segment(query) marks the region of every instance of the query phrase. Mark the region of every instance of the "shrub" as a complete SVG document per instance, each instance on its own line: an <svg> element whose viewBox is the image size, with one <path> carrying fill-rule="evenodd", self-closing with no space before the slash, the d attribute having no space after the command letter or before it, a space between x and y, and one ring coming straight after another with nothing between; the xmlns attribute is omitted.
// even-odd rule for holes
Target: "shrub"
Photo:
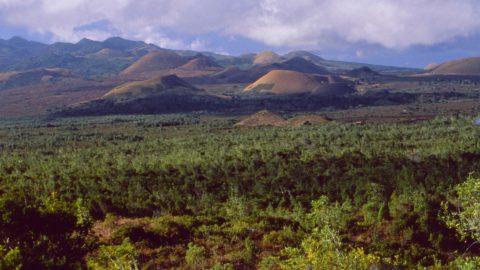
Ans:
<svg viewBox="0 0 480 270"><path fill-rule="evenodd" d="M162 244L166 244L171 245L175 244L188 242L188 241L193 233L194 218L186 216L163 216L152 220L150 229L155 236L159 238Z"/></svg>
<svg viewBox="0 0 480 270"><path fill-rule="evenodd" d="M0 270L18 270L22 269L22 259L20 251L18 247L12 249L8 249L1 245L0 246Z"/></svg>
<svg viewBox="0 0 480 270"><path fill-rule="evenodd" d="M282 256L288 258L279 263L281 269L285 269L293 270L297 269L336 270L350 269L367 270L373 269L379 266L381 261L380 258L373 255L368 255L364 253L363 249L355 249L347 253L341 249L341 241L336 232L327 226L319 230L315 229L312 234L303 240L300 248L287 248L282 251Z"/></svg>
<svg viewBox="0 0 480 270"><path fill-rule="evenodd" d="M340 203L330 204L327 196L321 196L320 198L312 202L312 207L311 211L307 215L307 228L311 229L314 228L321 228L327 226L332 228L341 229L345 228L347 224L352 207L348 201L344 202L341 206Z"/></svg>
<svg viewBox="0 0 480 270"><path fill-rule="evenodd" d="M186 252L185 259L188 266L194 269L199 269L203 267L205 265L206 261L206 252L204 247L196 245L193 243L189 243Z"/></svg>
<svg viewBox="0 0 480 270"><path fill-rule="evenodd" d="M267 246L271 245L285 247L293 246L297 246L301 242L301 238L299 233L293 231L291 227L289 226L285 226L280 230L276 231L272 231L268 233L263 236L262 244Z"/></svg>
<svg viewBox="0 0 480 270"><path fill-rule="evenodd" d="M138 270L139 268L137 261L138 254L128 238L125 238L120 245L102 246L99 249L96 256L89 258L88 263L88 267L93 270L117 269L120 270Z"/></svg>
<svg viewBox="0 0 480 270"><path fill-rule="evenodd" d="M26 199L9 193L0 196L0 239L3 251L11 260L21 258L21 263L25 269L77 268L84 264L84 257L88 251L87 237L91 224L85 216L79 220L75 207L71 207L66 203L56 198L55 194L51 194L42 204L28 204Z"/></svg>
<svg viewBox="0 0 480 270"><path fill-rule="evenodd" d="M453 269L462 270L475 270L480 269L480 257L459 257L452 262L448 265Z"/></svg>
<svg viewBox="0 0 480 270"><path fill-rule="evenodd" d="M463 238L470 237L480 242L480 178L474 177L471 174L465 182L456 186L455 189L457 195L453 201L454 205L457 207L458 211L448 212L444 217L448 226L457 230L457 231ZM443 204L444 210L448 210L447 204Z"/></svg>

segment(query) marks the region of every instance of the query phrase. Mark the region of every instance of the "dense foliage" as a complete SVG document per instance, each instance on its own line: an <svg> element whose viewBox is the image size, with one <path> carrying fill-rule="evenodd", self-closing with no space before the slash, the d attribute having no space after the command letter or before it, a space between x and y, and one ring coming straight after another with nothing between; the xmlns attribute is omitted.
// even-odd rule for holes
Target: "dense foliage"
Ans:
<svg viewBox="0 0 480 270"><path fill-rule="evenodd" d="M139 116L2 122L0 129L0 254L8 254L0 264L23 269L90 268L95 269L136 268L251 269L361 269L403 267L418 267L474 269L479 265L478 226L478 213L478 194L471 188L479 186L474 172L480 172L480 129L468 118L443 118L416 124L375 124L361 126L337 123L296 128L233 129L228 118L193 115ZM476 223L465 222L477 217Z"/></svg>

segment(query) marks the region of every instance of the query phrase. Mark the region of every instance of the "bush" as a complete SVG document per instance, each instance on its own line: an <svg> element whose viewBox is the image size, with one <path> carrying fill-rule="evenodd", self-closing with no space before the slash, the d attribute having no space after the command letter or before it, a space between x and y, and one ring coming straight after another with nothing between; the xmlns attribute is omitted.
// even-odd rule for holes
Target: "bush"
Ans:
<svg viewBox="0 0 480 270"><path fill-rule="evenodd" d="M312 234L303 240L300 248L285 248L281 256L288 258L279 262L280 269L299 270L307 269L326 270L339 270L348 269L369 270L374 269L380 265L380 258L372 255L368 255L364 253L363 249L356 249L347 253L341 249L341 241L336 232L327 226L319 230L315 229Z"/></svg>
<svg viewBox="0 0 480 270"><path fill-rule="evenodd" d="M200 269L205 266L206 260L206 252L204 247L196 245L193 243L189 243L186 252L185 259L188 266L194 269Z"/></svg>
<svg viewBox="0 0 480 270"><path fill-rule="evenodd" d="M463 238L470 237L480 242L480 178L474 177L471 174L465 182L456 186L455 189L457 196L453 200L453 204L460 210L447 213L445 216L445 220L448 226L457 230L457 231ZM448 206L444 203L444 209L448 211Z"/></svg>
<svg viewBox="0 0 480 270"><path fill-rule="evenodd" d="M67 268L72 269L77 268L84 264L84 257L89 250L87 242L87 237L91 224L85 216L79 219L76 211L78 209L58 200L54 194L47 198L44 203L39 205L27 204L25 199L11 194L5 194L0 197L0 239L4 255L16 261L21 257L21 263L25 269L50 269Z"/></svg>
<svg viewBox="0 0 480 270"><path fill-rule="evenodd" d="M449 264L449 265L452 269L463 270L476 270L480 269L480 257L459 257Z"/></svg>
<svg viewBox="0 0 480 270"><path fill-rule="evenodd" d="M190 238L193 233L194 218L187 216L164 216L157 218L153 219L151 223L151 230L154 235L160 239L162 244L171 245L188 242Z"/></svg>
<svg viewBox="0 0 480 270"><path fill-rule="evenodd" d="M210 269L213 270L234 270L234 266L232 264L228 263L226 264L216 264Z"/></svg>
<svg viewBox="0 0 480 270"><path fill-rule="evenodd" d="M306 227L310 229L326 227L326 226L340 230L345 228L350 217L349 215L352 209L351 204L347 201L341 205L338 203L330 204L327 196L321 196L319 199L312 201L312 207L311 211L307 215L307 225Z"/></svg>
<svg viewBox="0 0 480 270"><path fill-rule="evenodd" d="M293 231L291 227L287 226L285 226L280 230L276 231L272 231L268 233L263 236L262 244L266 246L273 245L273 246L288 247L296 246L300 244L301 240L301 234L298 233Z"/></svg>
<svg viewBox="0 0 480 270"><path fill-rule="evenodd" d="M88 267L93 270L117 269L124 270L138 270L139 268L137 261L138 254L128 238L125 238L120 245L105 246L101 246L98 251L96 255L88 260Z"/></svg>
<svg viewBox="0 0 480 270"><path fill-rule="evenodd" d="M13 249L8 249L3 246L0 245L0 270L18 270L22 269L22 259L19 248L17 247Z"/></svg>

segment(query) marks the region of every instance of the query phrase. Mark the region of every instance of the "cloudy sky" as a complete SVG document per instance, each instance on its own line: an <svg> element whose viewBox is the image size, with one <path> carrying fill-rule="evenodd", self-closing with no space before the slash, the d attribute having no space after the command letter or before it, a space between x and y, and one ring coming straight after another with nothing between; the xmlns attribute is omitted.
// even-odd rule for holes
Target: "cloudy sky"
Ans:
<svg viewBox="0 0 480 270"><path fill-rule="evenodd" d="M19 36L48 43L59 41L75 42L85 37L90 39L101 40L114 36L150 42L166 48L204 50L233 54L271 50L281 53L300 49L313 51L326 58L332 59L405 66L422 67L428 63L439 62L454 58L480 55L480 18L480 1L473 0L259 0L41 0L0 0L0 38L6 39L12 36Z"/></svg>

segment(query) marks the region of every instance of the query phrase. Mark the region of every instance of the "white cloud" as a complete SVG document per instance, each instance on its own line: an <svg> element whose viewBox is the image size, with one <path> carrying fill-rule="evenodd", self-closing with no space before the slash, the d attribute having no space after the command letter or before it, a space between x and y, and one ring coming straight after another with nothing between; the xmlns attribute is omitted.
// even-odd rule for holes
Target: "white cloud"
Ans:
<svg viewBox="0 0 480 270"><path fill-rule="evenodd" d="M358 43L377 44L387 48L405 48L416 45L430 45L444 42L477 33L480 28L480 22L477 18L480 11L480 6L476 0L286 0L239 0L235 1L215 0L98 0L0 0L0 25L25 27L32 31L42 33L51 32L55 40L74 41L86 36L101 39L112 34L109 29L90 30L78 30L79 26L102 20L108 21L116 29L116 33L128 38L140 39L156 43L162 46L187 48L202 47L204 43L196 41L186 41L181 38L182 33L198 34L215 32L227 36L238 35L250 38L272 46L314 48L318 49L336 46L343 43ZM170 37L168 33L175 33L175 38Z"/></svg>

